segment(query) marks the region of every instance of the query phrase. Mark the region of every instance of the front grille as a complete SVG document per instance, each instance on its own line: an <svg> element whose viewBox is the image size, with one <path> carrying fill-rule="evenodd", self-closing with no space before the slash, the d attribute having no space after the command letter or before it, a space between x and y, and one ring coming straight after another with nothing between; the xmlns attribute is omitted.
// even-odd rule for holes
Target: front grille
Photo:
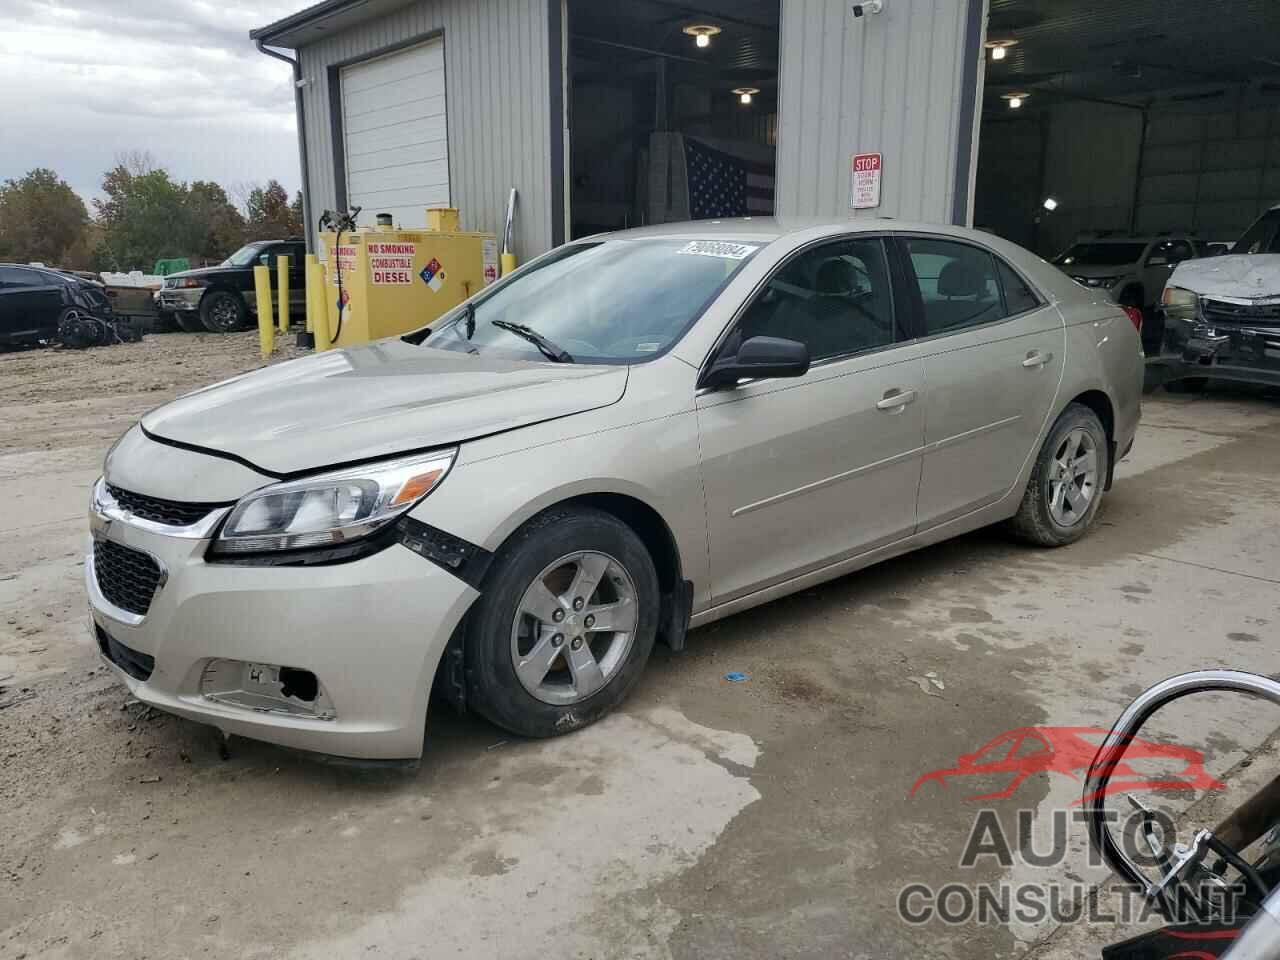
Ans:
<svg viewBox="0 0 1280 960"><path fill-rule="evenodd" d="M155 559L145 553L109 540L101 540L94 543L93 558L94 572L100 592L111 604L142 617L148 612L153 597L160 584L161 570Z"/></svg>
<svg viewBox="0 0 1280 960"><path fill-rule="evenodd" d="M161 524L176 526L189 526L204 518L221 504L177 502L139 494L108 484L107 490L120 506L138 517Z"/></svg>
<svg viewBox="0 0 1280 960"><path fill-rule="evenodd" d="M147 681L153 672L155 664L154 657L134 650L114 639L101 626L95 625L96 636L100 651L104 656L130 676L140 681Z"/></svg>
<svg viewBox="0 0 1280 960"><path fill-rule="evenodd" d="M1204 320L1210 323L1222 323L1248 325L1280 325L1280 303L1260 304L1240 304L1206 298L1201 301Z"/></svg>

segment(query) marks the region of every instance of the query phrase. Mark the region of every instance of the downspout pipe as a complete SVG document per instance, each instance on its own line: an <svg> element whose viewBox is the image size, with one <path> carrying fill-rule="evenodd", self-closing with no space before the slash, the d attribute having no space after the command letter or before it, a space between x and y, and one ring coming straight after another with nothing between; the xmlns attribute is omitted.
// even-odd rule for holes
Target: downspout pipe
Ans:
<svg viewBox="0 0 1280 960"><path fill-rule="evenodd" d="M316 253L314 236L312 226L311 200L305 114L303 99L303 81L300 62L277 51L267 48L262 40L255 38L253 43L259 52L289 64L292 68L298 145L301 168L301 180L303 207L304 235L307 253Z"/></svg>

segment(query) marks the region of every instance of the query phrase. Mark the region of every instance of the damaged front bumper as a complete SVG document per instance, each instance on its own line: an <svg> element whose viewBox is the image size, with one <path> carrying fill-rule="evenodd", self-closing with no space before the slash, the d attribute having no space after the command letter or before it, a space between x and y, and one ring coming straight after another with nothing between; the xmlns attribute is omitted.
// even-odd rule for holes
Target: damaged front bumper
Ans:
<svg viewBox="0 0 1280 960"><path fill-rule="evenodd" d="M1149 386L1186 378L1201 377L1280 386L1280 298L1245 300L1201 298L1193 318L1165 315L1163 336L1159 353L1147 359L1147 381Z"/></svg>
<svg viewBox="0 0 1280 960"><path fill-rule="evenodd" d="M95 506L90 515L94 549L84 565L94 638L103 657L140 702L234 734L293 748L371 761L415 759L421 755L428 702L435 671L450 638L479 591L421 554L398 542L362 559L316 566L251 566L206 562L205 553L220 513L205 528L174 536L143 520L106 515ZM147 590L133 589L141 575Z"/></svg>

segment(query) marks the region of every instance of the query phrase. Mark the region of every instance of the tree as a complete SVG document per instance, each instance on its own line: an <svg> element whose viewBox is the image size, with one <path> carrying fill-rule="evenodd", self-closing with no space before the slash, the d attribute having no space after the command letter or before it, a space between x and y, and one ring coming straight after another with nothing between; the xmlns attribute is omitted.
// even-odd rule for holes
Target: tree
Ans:
<svg viewBox="0 0 1280 960"><path fill-rule="evenodd" d="M254 187L249 191L246 202L249 239L278 239L301 234L303 230L300 208L301 194L291 206L286 189L277 181L272 179L263 187Z"/></svg>
<svg viewBox="0 0 1280 960"><path fill-rule="evenodd" d="M166 170L152 168L149 156L139 155L120 158L116 166L105 174L102 185L105 199L93 201L105 234L96 259L102 269L124 270L137 269L149 270L157 259L190 255L201 243L201 232L196 226L188 206L189 192L185 184L173 181Z"/></svg>
<svg viewBox="0 0 1280 960"><path fill-rule="evenodd" d="M215 182L196 181L190 184L187 201L188 214L190 218L194 235L194 243L190 251L202 260L220 262L242 245L246 238L244 218L228 198L226 191Z"/></svg>
<svg viewBox="0 0 1280 960"><path fill-rule="evenodd" d="M83 236L89 220L84 202L54 171L44 168L35 168L19 180L10 179L0 185L0 259L42 262L52 265L64 265L65 258Z"/></svg>

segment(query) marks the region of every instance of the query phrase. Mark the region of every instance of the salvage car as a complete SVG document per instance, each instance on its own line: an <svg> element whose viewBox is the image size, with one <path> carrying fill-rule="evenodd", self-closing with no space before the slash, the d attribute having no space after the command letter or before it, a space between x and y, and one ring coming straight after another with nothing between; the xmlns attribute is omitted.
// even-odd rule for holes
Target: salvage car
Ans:
<svg viewBox="0 0 1280 960"><path fill-rule="evenodd" d="M96 332L95 341L110 342L116 333L111 307L101 285L69 272L9 263L0 263L0 346L11 347L61 341L77 346L91 344L79 342L88 330Z"/></svg>
<svg viewBox="0 0 1280 960"><path fill-rule="evenodd" d="M91 497L92 552L84 569L100 653L141 702L241 735L345 757L401 759L420 755L430 691L523 736L556 736L598 720L632 690L657 639L680 650L687 630L925 545L1002 521L1021 539L1050 548L1078 541L1093 524L1116 462L1131 449L1139 417L1142 361L1136 318L1009 242L964 228L869 221L817 225L753 219L657 226L571 242L535 260L413 334L272 366L188 395L147 414L112 447Z"/></svg>
<svg viewBox="0 0 1280 960"><path fill-rule="evenodd" d="M1105 290L1118 304L1138 307L1144 314L1143 342L1149 353L1159 349L1162 328L1157 313L1161 294L1173 270L1183 261L1207 255L1207 246L1194 238L1179 236L1134 237L1108 236L1079 240L1053 262L1081 285Z"/></svg>
<svg viewBox="0 0 1280 960"><path fill-rule="evenodd" d="M246 244L217 266L194 269L167 275L155 296L156 306L166 320L169 316L186 332L228 333L246 329L256 321L257 307L253 269L259 265L269 267L273 310L278 308L278 259L283 256L289 257L290 313L305 313L305 243L300 237L286 240L263 240Z"/></svg>
<svg viewBox="0 0 1280 960"><path fill-rule="evenodd" d="M1162 383L1175 392L1203 390L1209 378L1280 386L1280 205L1261 215L1226 255L1181 264L1171 276L1162 296L1163 336L1158 356L1153 358L1150 384Z"/></svg>

